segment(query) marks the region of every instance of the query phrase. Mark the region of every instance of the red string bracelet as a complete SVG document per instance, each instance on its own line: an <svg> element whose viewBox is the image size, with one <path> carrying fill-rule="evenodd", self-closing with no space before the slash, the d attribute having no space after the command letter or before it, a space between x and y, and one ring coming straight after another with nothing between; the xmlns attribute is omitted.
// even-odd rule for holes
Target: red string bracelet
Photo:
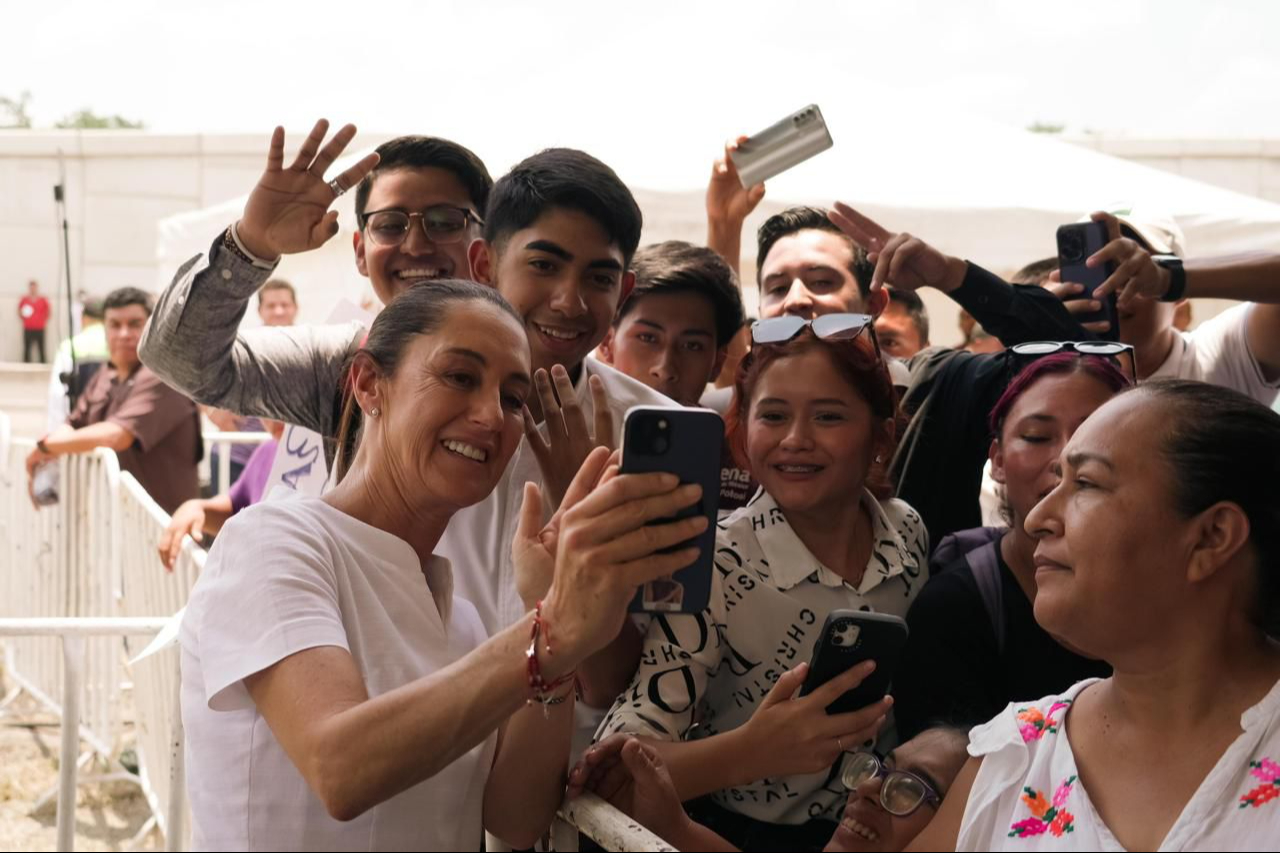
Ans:
<svg viewBox="0 0 1280 853"><path fill-rule="evenodd" d="M542 601L538 601L535 608L529 646L526 653L528 681L533 695L526 704L538 703L543 706L544 716L549 715L548 706L562 703L568 696L550 697L547 694L576 679L576 672L570 672L550 682L544 680L537 657L539 636L543 637L545 651L548 656L553 655L549 628L541 614Z"/></svg>

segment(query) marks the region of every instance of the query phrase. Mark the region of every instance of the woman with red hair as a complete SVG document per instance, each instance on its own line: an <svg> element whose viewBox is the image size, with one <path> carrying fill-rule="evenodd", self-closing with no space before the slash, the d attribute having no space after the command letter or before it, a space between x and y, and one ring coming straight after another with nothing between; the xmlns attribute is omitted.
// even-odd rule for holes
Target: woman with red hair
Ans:
<svg viewBox="0 0 1280 853"><path fill-rule="evenodd" d="M826 706L871 673L866 662L804 697L796 698L827 613L840 608L903 615L926 578L927 534L917 513L902 501L891 499L886 467L893 453L898 411L896 394L866 315L838 314L808 320L787 316L759 322L753 328L754 347L739 368L726 436L734 453L762 488L753 500L720 523L710 606L700 614L655 615L633 685L616 701L598 736L627 731L653 744L667 765L682 801L711 795L694 810L695 817L744 849L819 849L830 839L847 799L840 777L847 757L882 735L893 701L887 698L855 712L827 715Z"/></svg>

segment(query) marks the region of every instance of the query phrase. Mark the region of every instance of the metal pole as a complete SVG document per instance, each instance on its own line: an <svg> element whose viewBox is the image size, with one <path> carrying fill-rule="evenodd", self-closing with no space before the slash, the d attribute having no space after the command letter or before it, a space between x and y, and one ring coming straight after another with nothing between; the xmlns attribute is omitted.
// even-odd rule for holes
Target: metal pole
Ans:
<svg viewBox="0 0 1280 853"><path fill-rule="evenodd" d="M165 830L166 851L182 851L184 846L184 820L186 808L185 765L185 740L181 712L181 677L178 678L175 691L173 718L171 722L172 734L170 764L170 779Z"/></svg>
<svg viewBox="0 0 1280 853"><path fill-rule="evenodd" d="M75 808L77 796L77 758L79 747L80 684L85 654L85 641L83 636L63 636L62 641L64 676L62 704L60 775L56 821L57 847L58 851L70 851L74 850Z"/></svg>
<svg viewBox="0 0 1280 853"><path fill-rule="evenodd" d="M233 445L228 442L218 442L219 454L219 494L228 493L231 487L230 479L231 451Z"/></svg>

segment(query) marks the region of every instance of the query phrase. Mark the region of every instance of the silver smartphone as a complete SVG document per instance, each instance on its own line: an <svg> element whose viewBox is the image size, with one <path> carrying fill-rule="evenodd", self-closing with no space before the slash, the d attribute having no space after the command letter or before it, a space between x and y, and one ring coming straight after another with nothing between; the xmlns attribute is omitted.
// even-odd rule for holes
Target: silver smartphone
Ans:
<svg viewBox="0 0 1280 853"><path fill-rule="evenodd" d="M762 131L751 136L730 154L744 188L763 182L832 147L833 141L819 107L815 104L811 104Z"/></svg>

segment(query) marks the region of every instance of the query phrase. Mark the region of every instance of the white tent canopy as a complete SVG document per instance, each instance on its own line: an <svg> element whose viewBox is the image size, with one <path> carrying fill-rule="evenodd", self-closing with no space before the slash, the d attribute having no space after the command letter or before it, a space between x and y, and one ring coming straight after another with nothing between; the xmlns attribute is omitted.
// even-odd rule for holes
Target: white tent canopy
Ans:
<svg viewBox="0 0 1280 853"><path fill-rule="evenodd" d="M839 197L896 231L909 231L948 251L1003 273L1055 253L1055 228L1092 210L1136 203L1172 214L1184 230L1189 254L1204 256L1262 249L1280 251L1280 205L1218 188L1055 139L974 119L874 115L828 105L824 110L836 147L770 182L768 197L748 223L743 276L752 279L753 231L764 218L793 202L825 205ZM644 243L674 238L700 242L706 239L702 192L686 163L677 168L663 168L663 156L674 143L665 139L655 146L652 139L628 143L613 139L596 150L633 186L645 216ZM284 259L277 274L299 286L302 322L321 322L340 298L358 302L372 291L355 269L351 245L353 227L352 193L337 201L341 232L320 250ZM182 262L206 247L243 210L244 196L210 208L165 219L159 225L158 262L163 285ZM953 305L939 294L926 293L939 343L954 342ZM340 161L333 172L363 156L363 150ZM529 152L543 146L531 141ZM707 168L715 152L705 155Z"/></svg>

